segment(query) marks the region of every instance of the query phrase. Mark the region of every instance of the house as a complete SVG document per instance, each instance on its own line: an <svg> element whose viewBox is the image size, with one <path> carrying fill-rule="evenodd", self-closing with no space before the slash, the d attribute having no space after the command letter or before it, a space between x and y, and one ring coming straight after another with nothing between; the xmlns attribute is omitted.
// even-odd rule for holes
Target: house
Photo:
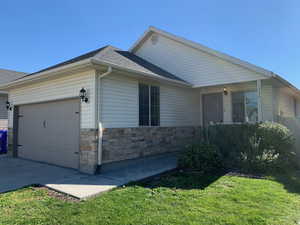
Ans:
<svg viewBox="0 0 300 225"><path fill-rule="evenodd" d="M2 130L6 130L8 125L8 115L6 107L6 103L8 99L8 93L5 91L0 91L0 129ZM17 79L23 77L26 73L14 71L13 70L1 69L0 67L0 85L2 85Z"/></svg>
<svg viewBox="0 0 300 225"><path fill-rule="evenodd" d="M104 47L26 76L1 86L1 89L9 92L9 104L13 107L9 111L9 138L14 156L45 162L66 167L74 168L86 173L94 173L103 164L171 151L176 151L199 134L199 127L212 123L234 123L264 121L277 121L279 117L296 117L300 115L300 91L278 75L254 65L153 27L150 27L128 52L111 46Z"/></svg>

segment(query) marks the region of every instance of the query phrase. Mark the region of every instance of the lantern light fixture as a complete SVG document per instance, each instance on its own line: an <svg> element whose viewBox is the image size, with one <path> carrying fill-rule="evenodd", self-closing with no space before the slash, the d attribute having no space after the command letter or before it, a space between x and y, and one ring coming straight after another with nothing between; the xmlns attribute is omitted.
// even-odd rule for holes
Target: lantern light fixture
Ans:
<svg viewBox="0 0 300 225"><path fill-rule="evenodd" d="M8 101L6 101L6 109L11 111L12 109L12 104Z"/></svg>
<svg viewBox="0 0 300 225"><path fill-rule="evenodd" d="M88 101L87 93L86 89L82 87L82 88L79 93L79 98L80 96L81 101L87 103Z"/></svg>
<svg viewBox="0 0 300 225"><path fill-rule="evenodd" d="M223 92L225 96L228 95L228 91L226 87L224 87L223 90Z"/></svg>

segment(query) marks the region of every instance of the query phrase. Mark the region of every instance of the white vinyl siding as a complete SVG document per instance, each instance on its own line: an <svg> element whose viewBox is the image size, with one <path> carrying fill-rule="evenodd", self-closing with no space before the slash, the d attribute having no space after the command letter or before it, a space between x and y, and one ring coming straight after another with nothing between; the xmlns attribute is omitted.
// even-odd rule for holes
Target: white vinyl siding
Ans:
<svg viewBox="0 0 300 225"><path fill-rule="evenodd" d="M84 72L53 79L45 81L37 82L33 84L27 85L13 89L9 90L9 101L14 105L18 105L34 103L63 99L69 98L78 97L80 89L83 87L87 90L87 96L90 102L81 104L81 128L95 128L95 89L95 71L91 70L91 71ZM12 127L13 120L12 119L13 112L9 110L9 127Z"/></svg>
<svg viewBox="0 0 300 225"><path fill-rule="evenodd" d="M4 129L5 131L8 127L8 120L6 119L0 119L0 130Z"/></svg>
<svg viewBox="0 0 300 225"><path fill-rule="evenodd" d="M297 99L296 102L296 117L300 117L300 99Z"/></svg>
<svg viewBox="0 0 300 225"><path fill-rule="evenodd" d="M278 91L277 96L278 94L278 106L277 115L279 115L283 117L295 117L296 108L296 104L294 96L288 93L283 89L278 88L277 91Z"/></svg>
<svg viewBox="0 0 300 225"><path fill-rule="evenodd" d="M198 91L186 88L181 88L169 86L162 86L160 90L161 92L161 126L195 126L200 125L200 108L199 93Z"/></svg>
<svg viewBox="0 0 300 225"><path fill-rule="evenodd" d="M240 66L211 55L207 53L184 45L159 34L157 43L155 44L151 43L151 38L148 38L136 52L137 55L170 72L178 76L184 80L191 83L196 86L209 86L221 84L236 83L266 78L260 74Z"/></svg>
<svg viewBox="0 0 300 225"><path fill-rule="evenodd" d="M99 100L100 98L100 112L102 123L103 128L113 128L138 127L138 81L134 79L124 76L111 74L104 78L100 82L101 86Z"/></svg>
<svg viewBox="0 0 300 225"><path fill-rule="evenodd" d="M261 95L262 113L262 120L265 121L274 121L275 119L273 115L274 106L273 89L272 85L270 81L271 80L264 80L262 81L261 90Z"/></svg>
<svg viewBox="0 0 300 225"><path fill-rule="evenodd" d="M8 118L8 110L6 108L6 102L8 99L8 98L7 94L1 94L0 97L0 120L7 120Z"/></svg>
<svg viewBox="0 0 300 225"><path fill-rule="evenodd" d="M131 78L121 74L112 74L100 80L101 85L100 90L100 113L102 120L102 124L104 128L138 127L139 122L138 109L138 86L139 82L147 84L147 81ZM177 87L164 84L155 83L153 84L160 87L160 126L193 126L199 125L200 118L199 113L200 104L198 100L199 96L195 90Z"/></svg>

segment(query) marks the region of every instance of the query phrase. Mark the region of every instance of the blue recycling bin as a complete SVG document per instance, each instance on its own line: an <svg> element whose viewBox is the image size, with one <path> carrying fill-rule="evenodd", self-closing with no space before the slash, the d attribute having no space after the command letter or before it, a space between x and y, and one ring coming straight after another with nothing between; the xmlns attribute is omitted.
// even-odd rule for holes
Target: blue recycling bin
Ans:
<svg viewBox="0 0 300 225"><path fill-rule="evenodd" d="M0 154L6 154L7 152L7 130L0 130Z"/></svg>

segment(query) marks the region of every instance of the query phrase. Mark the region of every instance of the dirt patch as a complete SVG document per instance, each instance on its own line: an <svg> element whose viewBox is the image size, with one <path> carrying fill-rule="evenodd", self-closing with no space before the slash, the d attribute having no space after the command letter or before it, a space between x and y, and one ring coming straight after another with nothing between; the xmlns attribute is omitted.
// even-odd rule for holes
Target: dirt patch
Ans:
<svg viewBox="0 0 300 225"><path fill-rule="evenodd" d="M55 198L63 201L70 202L80 202L80 200L72 196L62 193L55 191L44 186L37 186L39 185L32 187L33 189L38 190L43 190L47 192L47 195L53 198Z"/></svg>

